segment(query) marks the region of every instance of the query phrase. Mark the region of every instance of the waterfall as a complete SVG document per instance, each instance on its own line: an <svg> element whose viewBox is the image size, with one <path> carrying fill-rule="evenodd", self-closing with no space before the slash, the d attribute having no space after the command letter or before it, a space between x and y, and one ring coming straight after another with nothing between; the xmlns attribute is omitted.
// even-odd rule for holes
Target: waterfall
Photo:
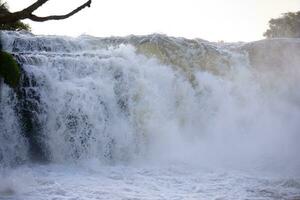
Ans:
<svg viewBox="0 0 300 200"><path fill-rule="evenodd" d="M298 168L300 163L298 154L300 109L299 105L300 93L298 89L299 77L299 57L300 43L299 39L281 39L248 43L236 43L228 44L214 43L198 39L192 40L159 35L100 38L84 35L77 38L58 36L38 36L21 32L2 32L1 38L4 50L11 53L18 62L22 70L21 83L16 91L1 83L0 119L0 166L10 166L39 161L54 163L78 162L95 159L105 163L126 163L136 160L181 160L212 164L225 163L247 165L254 163L267 163L281 167L288 163L290 168Z"/></svg>

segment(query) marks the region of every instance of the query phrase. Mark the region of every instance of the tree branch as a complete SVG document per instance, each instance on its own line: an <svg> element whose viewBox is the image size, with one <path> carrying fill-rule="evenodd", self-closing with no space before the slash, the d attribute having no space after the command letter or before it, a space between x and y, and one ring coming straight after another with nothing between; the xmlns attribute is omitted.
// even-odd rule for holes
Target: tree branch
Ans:
<svg viewBox="0 0 300 200"><path fill-rule="evenodd" d="M47 2L49 0L37 0L36 2L26 8L22 10L17 12L11 13L9 11L2 13L0 13L0 23L3 24L14 23L18 21L18 20L22 20L28 18L32 12L33 12L43 5L43 4Z"/></svg>
<svg viewBox="0 0 300 200"><path fill-rule="evenodd" d="M31 13L34 12L36 10L48 1L49 0L37 0L35 3L26 8L21 11L18 12L21 12Z"/></svg>
<svg viewBox="0 0 300 200"><path fill-rule="evenodd" d="M0 13L0 24L5 24L14 23L18 21L18 20L29 19L34 20L32 21L42 22L50 20L59 20L68 18L80 11L86 7L90 7L92 1L90 0L89 0L85 3L71 12L65 15L58 15L43 17L39 17L33 14L32 13L48 1L50 0L37 0L35 3L24 9L20 11L12 13L8 12L4 13Z"/></svg>
<svg viewBox="0 0 300 200"><path fill-rule="evenodd" d="M63 15L55 15L43 17L41 17L31 14L28 18L32 20L32 21L41 22L47 21L50 20L60 20L68 18L72 16L80 11L86 7L90 7L91 3L91 0L88 1L84 4L67 14Z"/></svg>

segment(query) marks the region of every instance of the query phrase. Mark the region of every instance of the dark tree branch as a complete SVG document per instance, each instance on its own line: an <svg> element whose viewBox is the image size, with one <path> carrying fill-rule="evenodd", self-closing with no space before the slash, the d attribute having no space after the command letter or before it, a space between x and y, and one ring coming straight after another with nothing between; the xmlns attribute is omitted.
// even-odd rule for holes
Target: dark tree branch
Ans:
<svg viewBox="0 0 300 200"><path fill-rule="evenodd" d="M44 17L39 17L35 15L31 14L28 18L32 20L32 21L41 22L47 21L50 20L60 20L68 18L72 16L80 11L86 7L90 7L91 3L91 0L88 1L84 4L67 14L63 15L56 15Z"/></svg>
<svg viewBox="0 0 300 200"><path fill-rule="evenodd" d="M35 3L26 8L19 12L33 13L31 12L34 12L36 10L48 1L49 0L37 0Z"/></svg>
<svg viewBox="0 0 300 200"><path fill-rule="evenodd" d="M90 7L92 1L90 0L89 0L85 3L71 12L65 15L58 15L43 17L39 17L33 14L34 11L36 10L48 1L50 0L37 0L35 3L24 9L20 11L12 13L8 12L2 13L0 13L0 24L5 24L14 23L18 21L19 20L28 19L39 22L42 22L50 20L59 20L68 18L80 11L86 7Z"/></svg>

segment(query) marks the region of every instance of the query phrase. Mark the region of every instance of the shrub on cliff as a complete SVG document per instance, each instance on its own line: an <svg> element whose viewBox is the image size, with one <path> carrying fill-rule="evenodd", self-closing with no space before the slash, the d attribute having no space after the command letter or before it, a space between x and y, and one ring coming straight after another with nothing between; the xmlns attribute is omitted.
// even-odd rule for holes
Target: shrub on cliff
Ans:
<svg viewBox="0 0 300 200"><path fill-rule="evenodd" d="M18 86L21 74L20 69L18 64L13 57L13 56L8 53L0 51L0 78L3 78L5 83L10 86L10 87L15 88Z"/></svg>

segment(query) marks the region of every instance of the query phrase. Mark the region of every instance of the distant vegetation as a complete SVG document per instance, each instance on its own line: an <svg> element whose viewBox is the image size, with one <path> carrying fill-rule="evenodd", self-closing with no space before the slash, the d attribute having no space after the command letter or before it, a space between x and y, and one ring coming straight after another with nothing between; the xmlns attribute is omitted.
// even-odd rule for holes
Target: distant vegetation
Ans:
<svg viewBox="0 0 300 200"><path fill-rule="evenodd" d="M290 12L283 14L283 16L279 18L269 20L269 28L263 35L268 38L276 38L285 37L296 38L300 38L300 11L296 12Z"/></svg>
<svg viewBox="0 0 300 200"><path fill-rule="evenodd" d="M3 24L5 23L0 23L0 30L6 30L17 31L24 30L29 31L31 30L29 25L24 23L19 20L18 21L11 23ZM4 2L0 0L0 13L9 13L9 11L7 3L2 3Z"/></svg>

